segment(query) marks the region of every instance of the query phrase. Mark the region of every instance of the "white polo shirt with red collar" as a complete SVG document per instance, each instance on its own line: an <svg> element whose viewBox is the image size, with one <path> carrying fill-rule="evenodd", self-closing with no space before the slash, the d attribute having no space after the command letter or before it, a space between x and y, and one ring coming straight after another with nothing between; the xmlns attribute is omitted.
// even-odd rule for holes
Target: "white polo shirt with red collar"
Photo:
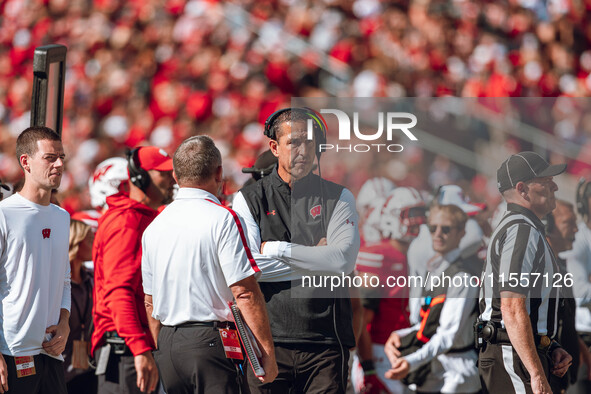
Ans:
<svg viewBox="0 0 591 394"><path fill-rule="evenodd" d="M189 322L228 321L233 320L227 303L234 299L229 286L260 272L248 248L243 224L234 211L221 205L218 199L212 194L201 189L181 187L176 198L146 229L142 238L142 274L144 293L153 297L153 312L152 317L160 321L163 325L174 326Z"/></svg>

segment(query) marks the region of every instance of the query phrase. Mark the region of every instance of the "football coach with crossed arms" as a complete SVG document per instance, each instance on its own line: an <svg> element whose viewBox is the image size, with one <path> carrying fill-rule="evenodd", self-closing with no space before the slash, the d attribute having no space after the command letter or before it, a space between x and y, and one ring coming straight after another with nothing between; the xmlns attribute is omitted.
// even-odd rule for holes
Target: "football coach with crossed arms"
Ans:
<svg viewBox="0 0 591 394"><path fill-rule="evenodd" d="M548 380L550 373L560 377L566 373L572 360L571 356L553 339L557 332L557 309L559 305L560 289L554 283L559 269L553 252L545 239L544 225L540 220L555 208L555 193L558 188L552 177L563 173L567 165L549 165L539 154L532 152L522 152L513 155L503 162L497 172L497 186L507 203L507 212L492 235L489 245L480 297L480 326L478 335L482 342L479 357L479 370L483 392L552 393ZM550 279L547 283L544 274Z"/></svg>
<svg viewBox="0 0 591 394"><path fill-rule="evenodd" d="M249 244L262 273L259 283L267 304L279 370L278 378L270 384L262 384L249 372L250 393L280 393L291 392L344 393L346 388L349 349L355 345L352 323L352 307L347 289L339 288L328 294L326 289L303 286L302 275L349 275L353 270L359 248L358 218L352 193L344 187L325 180L313 173L314 159L319 157L318 147L325 142L326 126L315 112L307 108L285 108L270 115L265 125L265 135L270 138L269 146L278 163L272 173L237 193L233 203L234 210L244 219L247 229ZM307 127L313 125L314 137L309 139Z"/></svg>
<svg viewBox="0 0 591 394"><path fill-rule="evenodd" d="M146 308L151 331L158 348L155 357L167 394L188 393L240 393L248 390L245 379L232 358L233 354L224 353L230 347L222 337L235 334L232 316L228 303L235 298L245 321L261 346L264 377L259 379L263 382L271 382L278 375L271 333L263 296L255 278L260 272L248 248L240 219L232 210L221 205L216 196L220 194L222 183L222 161L220 152L208 136L196 136L185 140L178 148L173 157L174 176L180 188L176 198L147 228L142 237L142 274Z"/></svg>

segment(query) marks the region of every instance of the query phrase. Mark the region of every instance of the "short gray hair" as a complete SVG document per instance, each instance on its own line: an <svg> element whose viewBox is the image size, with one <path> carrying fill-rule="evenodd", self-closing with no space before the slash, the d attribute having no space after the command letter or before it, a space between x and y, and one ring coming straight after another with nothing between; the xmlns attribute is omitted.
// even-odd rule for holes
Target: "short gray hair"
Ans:
<svg viewBox="0 0 591 394"><path fill-rule="evenodd" d="M205 182L215 174L217 168L221 166L222 162L221 154L211 138L207 136L202 135L189 138L182 142L175 152L173 158L173 166L179 185L188 184L200 184Z"/></svg>

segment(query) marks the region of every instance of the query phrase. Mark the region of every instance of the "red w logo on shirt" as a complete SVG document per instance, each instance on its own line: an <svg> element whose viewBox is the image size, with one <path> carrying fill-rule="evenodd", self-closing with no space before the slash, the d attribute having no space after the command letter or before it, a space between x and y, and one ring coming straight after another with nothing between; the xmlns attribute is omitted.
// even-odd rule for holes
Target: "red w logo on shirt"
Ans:
<svg viewBox="0 0 591 394"><path fill-rule="evenodd" d="M50 238L51 229L47 228L42 230L43 239Z"/></svg>
<svg viewBox="0 0 591 394"><path fill-rule="evenodd" d="M321 214L321 205L316 205L310 209L310 213L313 218L315 218Z"/></svg>

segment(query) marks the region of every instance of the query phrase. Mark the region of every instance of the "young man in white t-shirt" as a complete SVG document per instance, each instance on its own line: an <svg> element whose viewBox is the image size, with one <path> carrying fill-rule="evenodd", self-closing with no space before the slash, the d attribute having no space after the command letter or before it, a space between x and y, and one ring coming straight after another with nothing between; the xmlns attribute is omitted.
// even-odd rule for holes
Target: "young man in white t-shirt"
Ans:
<svg viewBox="0 0 591 394"><path fill-rule="evenodd" d="M0 393L6 392L39 394L52 393L66 393L66 388L61 354L64 350L69 333L70 295L70 270L68 254L69 226L69 216L67 212L50 202L52 189L58 188L61 181L65 157L60 137L49 128L36 126L24 130L17 139L16 154L25 175L25 182L21 191L0 202Z"/></svg>

